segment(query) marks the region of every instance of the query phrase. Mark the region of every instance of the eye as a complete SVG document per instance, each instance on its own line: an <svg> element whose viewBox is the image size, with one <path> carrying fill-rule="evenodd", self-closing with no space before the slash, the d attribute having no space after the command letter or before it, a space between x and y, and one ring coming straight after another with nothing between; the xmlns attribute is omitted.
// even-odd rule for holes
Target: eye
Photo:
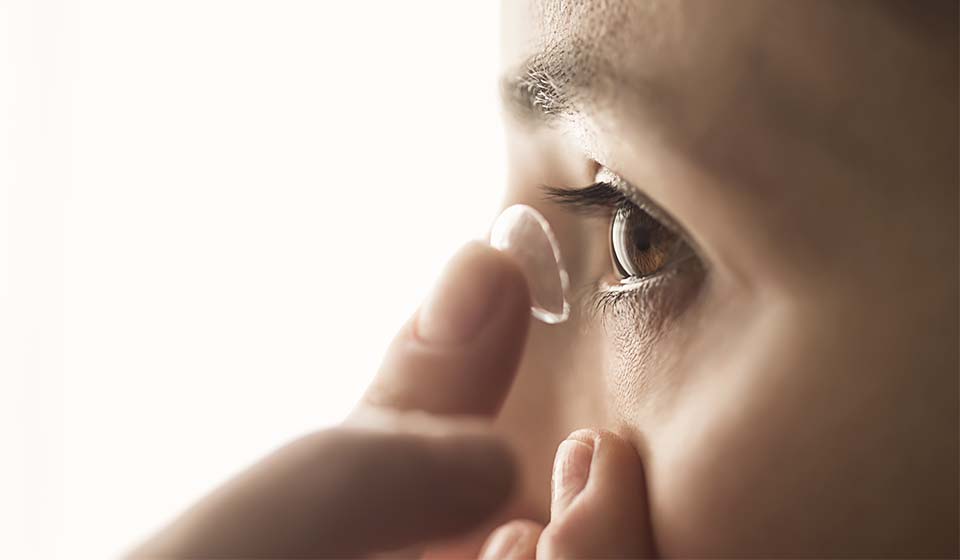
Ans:
<svg viewBox="0 0 960 560"><path fill-rule="evenodd" d="M676 233L640 208L632 204L626 204L617 208L611 221L610 234L611 257L614 265L621 278L625 280L635 280L650 277L662 272L670 266L690 257L693 253L688 244Z"/></svg>
<svg viewBox="0 0 960 560"><path fill-rule="evenodd" d="M610 221L609 236L610 255L615 269L623 283L653 277L696 255L676 221L645 196L604 167L597 175L598 182L583 188L567 189L546 186L542 187L548 199L584 214Z"/></svg>

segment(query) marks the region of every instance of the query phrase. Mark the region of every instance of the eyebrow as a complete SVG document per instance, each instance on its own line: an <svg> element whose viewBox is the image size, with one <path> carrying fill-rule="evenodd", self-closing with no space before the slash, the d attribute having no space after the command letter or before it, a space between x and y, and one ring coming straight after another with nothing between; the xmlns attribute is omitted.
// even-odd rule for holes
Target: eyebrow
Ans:
<svg viewBox="0 0 960 560"><path fill-rule="evenodd" d="M578 101L586 88L584 86L595 73L595 65L577 49L569 47L565 48L549 48L530 57L517 68L502 77L500 83L501 99L506 110L513 115L544 123L550 123L565 117L572 117L578 113Z"/></svg>
<svg viewBox="0 0 960 560"><path fill-rule="evenodd" d="M500 78L500 95L503 107L508 114L523 121L549 125L564 121L576 121L628 90L634 108L645 116L649 126L666 124L676 120L680 108L675 97L665 85L646 78L624 76L592 47L574 39L562 42L538 52Z"/></svg>

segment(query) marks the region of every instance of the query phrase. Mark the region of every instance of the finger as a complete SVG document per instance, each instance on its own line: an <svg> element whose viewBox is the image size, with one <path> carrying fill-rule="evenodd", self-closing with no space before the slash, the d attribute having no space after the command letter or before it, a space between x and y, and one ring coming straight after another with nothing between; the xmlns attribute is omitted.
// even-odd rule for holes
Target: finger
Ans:
<svg viewBox="0 0 960 560"><path fill-rule="evenodd" d="M534 559L536 555L536 548L543 526L533 521L527 520L514 520L499 527L491 533L479 555L480 560L519 560Z"/></svg>
<svg viewBox="0 0 960 560"><path fill-rule="evenodd" d="M364 403L404 410L421 410L438 414L492 415L498 411L510 387L524 347L529 321L529 296L526 282L520 269L508 256L480 242L473 242L462 249L450 262L433 292L411 321L401 329L389 349L379 372L365 395Z"/></svg>
<svg viewBox="0 0 960 560"><path fill-rule="evenodd" d="M541 536L538 546L538 558L611 557L653 557L654 549L649 522L644 479L639 456L630 444L612 432L588 430L580 430L570 435L559 447L554 466L551 519Z"/></svg>
<svg viewBox="0 0 960 560"><path fill-rule="evenodd" d="M214 492L133 554L138 557L349 557L408 546L429 539L447 537L462 532L490 516L509 497L514 479L513 458L506 445L497 437L475 433L444 436L390 433L340 428L309 435L285 446Z"/></svg>

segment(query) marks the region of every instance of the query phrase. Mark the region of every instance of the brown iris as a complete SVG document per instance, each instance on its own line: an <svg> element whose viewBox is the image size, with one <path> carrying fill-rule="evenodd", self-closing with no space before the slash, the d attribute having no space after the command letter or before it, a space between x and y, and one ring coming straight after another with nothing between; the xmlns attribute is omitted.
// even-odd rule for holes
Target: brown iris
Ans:
<svg viewBox="0 0 960 560"><path fill-rule="evenodd" d="M635 208L618 208L613 218L611 226L611 242L612 258L619 273L623 278L643 278L656 274L682 256L678 249L683 245L678 235L660 223L642 210Z"/></svg>

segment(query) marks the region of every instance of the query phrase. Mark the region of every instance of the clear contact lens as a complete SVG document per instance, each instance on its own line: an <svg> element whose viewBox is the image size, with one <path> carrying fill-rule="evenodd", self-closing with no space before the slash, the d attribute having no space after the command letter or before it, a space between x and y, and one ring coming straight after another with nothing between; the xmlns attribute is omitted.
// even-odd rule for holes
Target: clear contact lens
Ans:
<svg viewBox="0 0 960 560"><path fill-rule="evenodd" d="M545 323L552 324L560 323L568 319L570 308L567 297L569 281L556 239L548 222L537 210L527 205L517 204L507 208L495 219L490 232L490 245L513 257L525 273L530 290L532 304L531 311L533 316Z"/></svg>

